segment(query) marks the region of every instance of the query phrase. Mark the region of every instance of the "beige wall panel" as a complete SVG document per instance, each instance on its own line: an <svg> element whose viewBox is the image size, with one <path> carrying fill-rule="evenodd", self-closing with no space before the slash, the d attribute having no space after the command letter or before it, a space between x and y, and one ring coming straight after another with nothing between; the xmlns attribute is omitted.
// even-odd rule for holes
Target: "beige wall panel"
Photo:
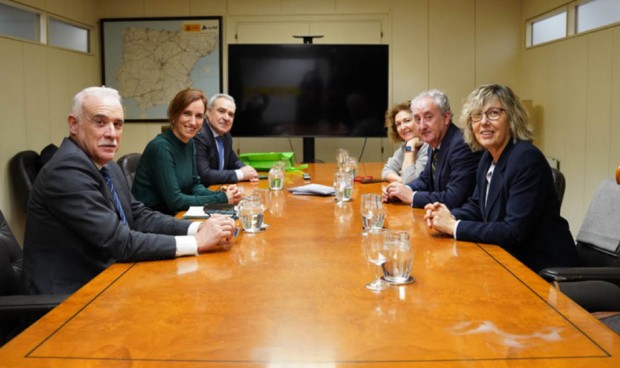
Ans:
<svg viewBox="0 0 620 368"><path fill-rule="evenodd" d="M23 231L24 213L20 203L16 201L13 195L14 188L10 180L8 165L9 161L15 153L30 148L27 138L24 81L24 67L22 62L24 57L23 46L20 42L7 39L0 38L0 67L3 72L0 75L0 85L4 88L0 88L0 116L2 116L2 123L0 123L0 137L4 138L0 148L0 179L0 207L9 225L21 243Z"/></svg>
<svg viewBox="0 0 620 368"><path fill-rule="evenodd" d="M97 7L96 0L46 0L46 10L51 13L76 21L91 25L95 24L98 18L96 11Z"/></svg>
<svg viewBox="0 0 620 368"><path fill-rule="evenodd" d="M558 7L563 6L569 2L569 0L521 0L521 6L522 18L527 19L532 18L554 9Z"/></svg>
<svg viewBox="0 0 620 368"><path fill-rule="evenodd" d="M149 0L146 3L144 16L149 17L177 17L186 16L190 15L190 6L188 0L177 0L173 1L167 0Z"/></svg>
<svg viewBox="0 0 620 368"><path fill-rule="evenodd" d="M285 14L332 14L336 12L336 0L281 0L282 4L282 12Z"/></svg>
<svg viewBox="0 0 620 368"><path fill-rule="evenodd" d="M47 67L48 63L48 48L43 46L30 44L24 44L23 49L24 86L25 104L25 110L26 116L23 122L27 130L27 138L30 145L37 151L38 151L50 142L51 136L51 123L49 120L51 117L50 102L48 98L48 94L55 89L49 83Z"/></svg>
<svg viewBox="0 0 620 368"><path fill-rule="evenodd" d="M368 138L364 147L364 138L323 138L316 141L315 150L315 157L326 162L335 162L337 151L339 148L343 148L347 150L352 157L359 158L362 154L362 162L370 162L383 161L382 148L386 139L382 138ZM384 157L386 161L388 156Z"/></svg>
<svg viewBox="0 0 620 368"><path fill-rule="evenodd" d="M443 1L429 1L429 87L439 89L445 92L450 99L453 112L455 116L454 122L458 124L456 117L460 116L461 109L463 100L475 86L475 32L474 19L475 0L443 0Z"/></svg>
<svg viewBox="0 0 620 368"><path fill-rule="evenodd" d="M492 0L477 0L475 6L476 10L475 39L475 53L476 86L489 83L497 83L506 84L517 90L519 89L518 82L519 63L521 48L521 23L519 18L513 15L520 13L520 0L506 0L502 1Z"/></svg>
<svg viewBox="0 0 620 368"><path fill-rule="evenodd" d="M122 156L129 153L142 153L147 144L161 132L161 124L155 123L130 123L125 123L123 127L122 140L119 149L114 157L118 159Z"/></svg>
<svg viewBox="0 0 620 368"><path fill-rule="evenodd" d="M300 41L292 36L309 34L309 25L305 22L283 21L250 21L236 23L236 27L233 32L228 34L228 37L235 39L229 43L286 43L291 44L300 43Z"/></svg>
<svg viewBox="0 0 620 368"><path fill-rule="evenodd" d="M545 151L545 119L546 91L549 69L548 48L535 48L525 51L525 56L522 65L522 72L521 77L523 86L519 94L520 98L531 100L533 104L531 118L535 134L534 142L541 150Z"/></svg>
<svg viewBox="0 0 620 368"><path fill-rule="evenodd" d="M611 108L611 131L610 135L611 139L611 145L609 153L610 161L609 176L613 176L615 170L620 164L620 27L616 27L613 31L612 46L611 46L614 57L612 68L612 85Z"/></svg>
<svg viewBox="0 0 620 368"><path fill-rule="evenodd" d="M106 0L102 1L97 1L97 13L100 18L115 18L120 17L124 18L141 17L145 16L145 0Z"/></svg>
<svg viewBox="0 0 620 368"><path fill-rule="evenodd" d="M314 35L323 35L323 38L317 38L313 43L320 44L379 44L383 43L382 32L382 28L384 21L380 19L369 19L367 20L341 21L319 21L311 23L309 34ZM298 40L300 44L302 40Z"/></svg>
<svg viewBox="0 0 620 368"><path fill-rule="evenodd" d="M221 15L226 14L226 8L227 2L220 0L189 0L190 10L190 14L193 16L217 16Z"/></svg>
<svg viewBox="0 0 620 368"><path fill-rule="evenodd" d="M71 107L72 97L83 88L95 85L99 85L99 71L95 56L61 50L62 49L48 48L48 79L50 88L48 98L50 102L50 113L48 122L51 127L51 141L57 144L68 134L66 119Z"/></svg>
<svg viewBox="0 0 620 368"><path fill-rule="evenodd" d="M254 0L250 1L246 0L228 0L228 15L263 15L267 14L274 15L282 14L282 0Z"/></svg>
<svg viewBox="0 0 620 368"><path fill-rule="evenodd" d="M548 67L547 79L544 92L546 99L545 103L547 115L545 116L544 135L545 139L544 152L547 156L555 158L562 162L564 157L566 132L565 126L566 122L565 102L566 100L566 82L567 78L566 69L567 60L566 43L556 43L547 48L547 55L546 60Z"/></svg>
<svg viewBox="0 0 620 368"><path fill-rule="evenodd" d="M14 0L13 2L31 7L42 10L45 9L47 0Z"/></svg>
<svg viewBox="0 0 620 368"><path fill-rule="evenodd" d="M394 0L390 1L380 0L366 0L362 1L356 0L336 0L336 13L350 14L354 13L358 14L363 13L378 13L385 12L389 11L389 7L395 2Z"/></svg>
<svg viewBox="0 0 620 368"><path fill-rule="evenodd" d="M596 32L588 35L588 82L587 89L588 95L586 108L587 118L585 123L587 127L585 140L587 147L586 152L585 183L586 193L594 193L602 178L609 177L610 158L611 106L612 81L610 77L613 64L612 60L613 56L612 42L613 30L609 29L600 32Z"/></svg>
<svg viewBox="0 0 620 368"><path fill-rule="evenodd" d="M429 67L428 50L429 46L428 19L428 0L400 0L392 2L392 34L390 47L392 91L391 105L404 100L409 100L420 92L429 88Z"/></svg>
<svg viewBox="0 0 620 368"><path fill-rule="evenodd" d="M560 169L564 173L566 181L565 197L562 207L562 215L570 222L572 234L576 236L591 198L591 193L585 193L585 184L584 169L588 165L585 153L586 149L587 119L586 103L587 99L587 74L588 56L586 52L588 42L586 37L577 37L566 42L565 57L567 61L565 70L566 78L566 99L564 103L564 117L563 128L566 132L565 153L560 159Z"/></svg>

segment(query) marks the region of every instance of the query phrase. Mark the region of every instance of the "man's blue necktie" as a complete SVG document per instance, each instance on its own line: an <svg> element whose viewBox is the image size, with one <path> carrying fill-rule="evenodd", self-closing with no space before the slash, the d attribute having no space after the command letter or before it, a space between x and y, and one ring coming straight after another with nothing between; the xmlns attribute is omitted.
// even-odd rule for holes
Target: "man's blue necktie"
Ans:
<svg viewBox="0 0 620 368"><path fill-rule="evenodd" d="M115 190L110 171L107 167L102 167L101 172L111 193L117 209L117 212L121 220L124 224L128 223L122 207L121 203Z"/></svg>
<svg viewBox="0 0 620 368"><path fill-rule="evenodd" d="M223 136L218 136L216 137L215 137L217 145L218 150L219 164L219 171L223 170L224 166L224 153L223 140Z"/></svg>

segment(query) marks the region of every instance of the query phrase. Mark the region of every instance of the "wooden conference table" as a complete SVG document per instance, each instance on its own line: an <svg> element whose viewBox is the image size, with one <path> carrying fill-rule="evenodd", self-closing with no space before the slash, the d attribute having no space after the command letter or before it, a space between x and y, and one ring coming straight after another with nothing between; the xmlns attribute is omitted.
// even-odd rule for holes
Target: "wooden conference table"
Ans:
<svg viewBox="0 0 620 368"><path fill-rule="evenodd" d="M359 200L361 193L381 191L381 183L355 184L353 201L337 206L332 197L295 196L285 191L271 193L272 201L266 217L267 230L258 234L241 233L229 251L163 261L115 264L0 350L0 367L388 367L620 367L620 337L599 322L497 246L455 241L449 237L438 236L424 226L422 211L400 204L389 204L386 228L410 230L415 257L412 273L416 281L406 286L394 286L377 294L364 286L374 278L374 268L362 257ZM314 164L307 170L315 183L331 185L335 164ZM379 177L381 164L361 164L357 174ZM286 188L304 184L301 175L288 173ZM268 184L264 181L243 184L245 193Z"/></svg>

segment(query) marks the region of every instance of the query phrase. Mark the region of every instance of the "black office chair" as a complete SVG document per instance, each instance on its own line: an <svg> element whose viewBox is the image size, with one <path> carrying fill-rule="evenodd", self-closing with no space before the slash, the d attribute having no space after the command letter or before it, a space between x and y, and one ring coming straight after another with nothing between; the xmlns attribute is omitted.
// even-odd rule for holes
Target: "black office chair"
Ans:
<svg viewBox="0 0 620 368"><path fill-rule="evenodd" d="M51 143L44 147L40 153L39 162L39 170L49 161L56 152L58 148L55 144Z"/></svg>
<svg viewBox="0 0 620 368"><path fill-rule="evenodd" d="M543 278L553 282L564 293L587 310L597 314L604 314L601 320L620 335L620 185L615 180L607 179L601 183L592 200L583 223L577 237L577 247L583 266L579 267L560 267L544 269L539 273Z"/></svg>
<svg viewBox="0 0 620 368"><path fill-rule="evenodd" d="M27 208L28 199L36 178L40 170L51 158L58 148L55 144L49 144L42 150L40 154L32 150L21 151L15 154L11 159L9 163L10 173L16 195L19 201L22 205L25 211Z"/></svg>
<svg viewBox="0 0 620 368"><path fill-rule="evenodd" d="M33 186L34 182L39 171L39 164L40 156L36 151L29 150L19 152L13 156L9 162L10 173L14 188L15 194L25 210L27 206L29 196Z"/></svg>
<svg viewBox="0 0 620 368"><path fill-rule="evenodd" d="M122 170L129 188L133 187L132 186L136 171L141 157L141 153L129 153L119 158L117 162Z"/></svg>
<svg viewBox="0 0 620 368"><path fill-rule="evenodd" d="M69 295L28 295L24 292L22 284L22 273L23 253L7 223L0 210L0 347L28 326L63 301Z"/></svg>
<svg viewBox="0 0 620 368"><path fill-rule="evenodd" d="M558 169L552 167L552 174L556 192L558 198L561 205L563 200L566 185L565 178L562 172Z"/></svg>

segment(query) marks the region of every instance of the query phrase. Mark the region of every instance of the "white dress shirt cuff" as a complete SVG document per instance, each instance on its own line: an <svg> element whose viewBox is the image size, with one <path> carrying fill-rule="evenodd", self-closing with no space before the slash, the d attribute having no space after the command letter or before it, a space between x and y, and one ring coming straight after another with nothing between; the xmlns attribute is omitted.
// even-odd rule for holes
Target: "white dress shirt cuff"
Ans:
<svg viewBox="0 0 620 368"><path fill-rule="evenodd" d="M245 179L243 174L242 170L238 169L239 170L235 170L235 173L237 177L238 182L239 181L243 181Z"/></svg>
<svg viewBox="0 0 620 368"><path fill-rule="evenodd" d="M457 220L454 227L453 232L453 236L456 241L457 239L457 232L458 226L461 220Z"/></svg>
<svg viewBox="0 0 620 368"><path fill-rule="evenodd" d="M202 222L196 222L191 223L188 229L188 236L175 236L176 246L176 255L177 257L189 255L198 255L197 244L196 238L194 236L198 231L198 229Z"/></svg>

